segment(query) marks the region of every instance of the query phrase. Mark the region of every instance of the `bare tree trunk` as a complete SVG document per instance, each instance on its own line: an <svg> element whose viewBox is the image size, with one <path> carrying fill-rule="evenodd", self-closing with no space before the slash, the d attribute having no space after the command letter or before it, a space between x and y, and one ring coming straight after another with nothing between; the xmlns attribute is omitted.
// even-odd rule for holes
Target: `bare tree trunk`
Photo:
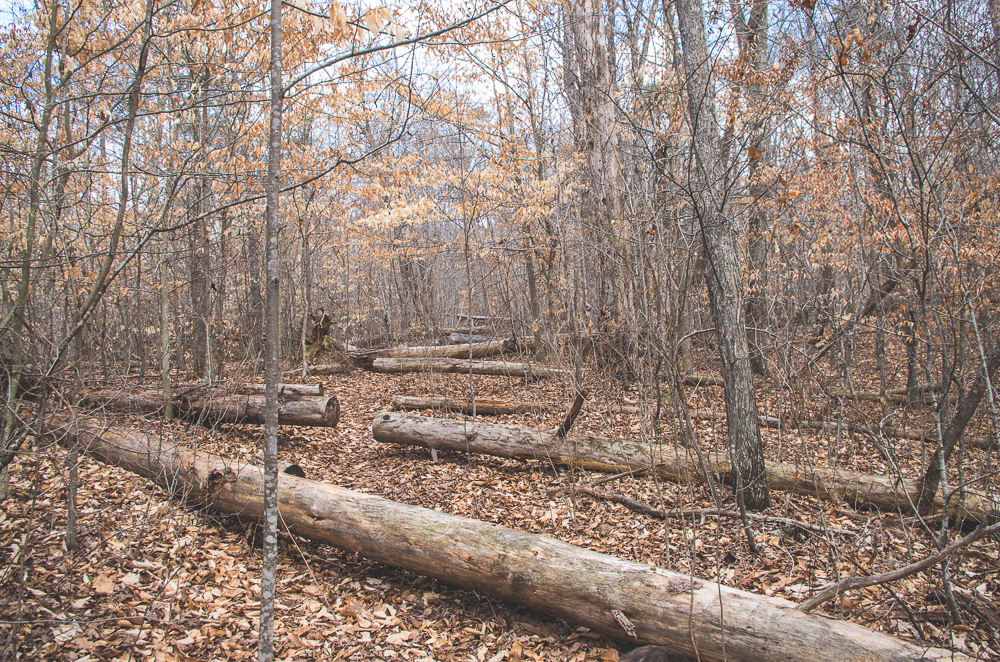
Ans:
<svg viewBox="0 0 1000 662"><path fill-rule="evenodd" d="M282 109L284 93L282 78L282 0L270 0L270 117L268 137L268 164L266 180L265 285L266 296L265 371L265 425L264 444L263 509L264 532L258 648L258 662L272 662L274 655L274 628L278 542L278 474L277 441L279 409L278 395L280 346L279 332L280 254L278 242L280 193L282 180L281 171Z"/></svg>
<svg viewBox="0 0 1000 662"><path fill-rule="evenodd" d="M212 337L210 341L212 349L213 369L214 379L217 381L225 377L226 363L225 343L223 337L223 330L225 326L225 310L227 291L228 265L228 236L229 220L228 209L223 209L220 216L220 231L218 245L218 265L216 283L216 292L214 304L214 322L212 326Z"/></svg>
<svg viewBox="0 0 1000 662"><path fill-rule="evenodd" d="M734 232L726 204L726 171L723 161L725 157L718 130L702 0L679 0L677 7L683 46L689 121L693 132L695 166L689 191L695 214L701 226L706 258L706 277L711 305L715 320L725 387L726 412L729 425L729 449L736 475L737 500L751 510L763 510L770 506L769 488L764 477L764 460L746 331L743 281Z"/></svg>
<svg viewBox="0 0 1000 662"><path fill-rule="evenodd" d="M164 412L163 416L166 421L173 420L174 412L172 401L171 378L170 311L170 296L168 264L165 256L162 256L159 266L159 286L160 340L161 357L160 366L160 378L164 401Z"/></svg>
<svg viewBox="0 0 1000 662"><path fill-rule="evenodd" d="M929 512L932 507L933 498L937 493L948 462L958 442L991 383L992 376L1000 366L1000 342L995 342L988 356L986 356L973 384L957 407L954 416L945 430L939 445L929 464L922 480L918 508L923 515Z"/></svg>

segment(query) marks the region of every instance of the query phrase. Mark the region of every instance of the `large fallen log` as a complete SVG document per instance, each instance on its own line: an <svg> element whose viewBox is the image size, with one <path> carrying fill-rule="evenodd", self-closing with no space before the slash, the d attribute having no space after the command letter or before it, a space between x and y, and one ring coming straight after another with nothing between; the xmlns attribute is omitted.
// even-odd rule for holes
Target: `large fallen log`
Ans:
<svg viewBox="0 0 1000 662"><path fill-rule="evenodd" d="M486 454L510 458L539 459L562 465L574 465L585 469L613 473L654 470L660 478L673 481L704 480L697 459L683 455L685 449L659 446L622 439L612 439L573 433L562 439L551 432L514 426L434 418L381 411L372 421L373 437L380 442ZM892 512L913 512L919 490L915 480L900 480L823 467L807 467L784 463L767 463L766 476L771 489L788 491L837 502L844 501L856 508L863 507ZM960 518L990 522L991 513L1000 511L1000 502L983 495L967 492L961 502L954 500L950 503L952 513ZM723 457L709 462L711 470L726 480L732 471L728 459ZM943 501L939 492L934 503L936 511L943 509Z"/></svg>
<svg viewBox="0 0 1000 662"><path fill-rule="evenodd" d="M497 361L471 361L460 359L434 359L380 358L373 361L372 368L375 372L386 373L402 373L425 372L461 374L469 374L534 378L570 376L572 371L565 369L548 367L525 363L512 363Z"/></svg>
<svg viewBox="0 0 1000 662"><path fill-rule="evenodd" d="M500 339L483 342L479 342L449 345L400 347L375 350L349 352L348 356L358 367L369 368L375 360L389 358L436 358L459 359L472 359L495 355L507 351L512 351L517 343L512 339Z"/></svg>
<svg viewBox="0 0 1000 662"><path fill-rule="evenodd" d="M743 662L858 662L936 660L971 661L967 656L907 642L855 624L799 611L791 601L757 595L663 569L594 552L553 539L392 501L293 476L280 475L278 500L281 519L291 533L360 554L370 559L528 606L608 635L641 643L666 645L706 661L739 660ZM251 520L262 519L263 469L205 453L193 453L179 445L126 428L108 427L93 419L51 418L45 431L67 445L74 444L100 461L126 468L149 479L194 506L207 506Z"/></svg>
<svg viewBox="0 0 1000 662"><path fill-rule="evenodd" d="M286 396L292 397L303 396L322 396L325 394L323 384L282 383L277 384L279 397ZM265 384L246 384L236 387L235 393L242 394L265 394Z"/></svg>
<svg viewBox="0 0 1000 662"><path fill-rule="evenodd" d="M89 409L104 409L110 411L147 413L159 413L165 405L163 392L158 390L143 390L129 391L117 389L101 389L86 393L80 401L80 406ZM185 399L175 398L173 402L178 412L182 412L186 405Z"/></svg>
<svg viewBox="0 0 1000 662"><path fill-rule="evenodd" d="M265 395L232 395L209 397L176 397L174 403L180 415L192 418L202 416L211 421L231 423L264 423ZM298 396L279 393L279 425L335 427L339 420L339 402L335 396ZM145 413L158 413L163 407L164 399L161 391L141 391L135 392L103 390L91 392L81 400L81 405L88 408L101 408L113 411L131 411Z"/></svg>
<svg viewBox="0 0 1000 662"><path fill-rule="evenodd" d="M885 425L880 427L869 426L850 422L800 420L796 421L783 420L776 417L759 415L760 425L773 429L811 429L834 433L841 432L866 435L883 435L890 437L930 443L934 443L938 433L923 430ZM725 421L726 417L723 411L689 410L691 419ZM965 443L972 447L990 450L993 446L993 440L988 437L966 436Z"/></svg>

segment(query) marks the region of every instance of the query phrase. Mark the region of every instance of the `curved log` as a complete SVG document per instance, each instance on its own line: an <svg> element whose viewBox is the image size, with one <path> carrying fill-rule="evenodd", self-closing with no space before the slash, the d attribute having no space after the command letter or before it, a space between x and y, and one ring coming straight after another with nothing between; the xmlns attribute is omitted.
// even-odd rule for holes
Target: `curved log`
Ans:
<svg viewBox="0 0 1000 662"><path fill-rule="evenodd" d="M318 482L280 474L278 499L281 518L292 533L363 555L370 559L528 606L607 635L639 643L666 645L705 661L740 660L744 662L878 662L932 660L971 661L963 654L917 645L854 624L798 611L792 602L779 598L761 596L649 565L594 552L550 538L396 502ZM264 513L262 468L205 453L194 453L179 445L125 428L107 428L94 419L53 417L44 431L66 445L76 445L100 461L121 466L145 477L189 503L259 521Z"/></svg>

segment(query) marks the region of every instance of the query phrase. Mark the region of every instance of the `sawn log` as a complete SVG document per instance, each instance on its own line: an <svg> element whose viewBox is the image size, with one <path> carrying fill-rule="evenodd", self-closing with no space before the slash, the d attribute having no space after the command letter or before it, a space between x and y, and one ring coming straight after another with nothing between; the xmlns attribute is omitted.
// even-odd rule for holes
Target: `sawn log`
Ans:
<svg viewBox="0 0 1000 662"><path fill-rule="evenodd" d="M323 427L336 427L340 413L338 399L330 396L302 396L287 400L279 400L279 425L289 425ZM236 423L264 423L265 395L233 395L198 401L194 406L207 419L219 422Z"/></svg>
<svg viewBox="0 0 1000 662"><path fill-rule="evenodd" d="M278 501L282 520L292 533L360 554L370 559L531 607L602 633L640 643L667 645L707 661L738 660L745 662L855 662L937 660L969 661L968 656L920 646L850 623L798 611L790 600L757 595L659 568L594 552L553 539L392 501L302 478L280 475ZM139 474L197 507L207 506L251 520L262 519L262 468L203 453L195 453L171 442L125 428L105 426L93 419L50 418L46 433L81 449L103 462L120 466Z"/></svg>
<svg viewBox="0 0 1000 662"><path fill-rule="evenodd" d="M437 373L468 374L535 378L568 376L572 374L570 370L523 363L511 363L499 361L470 361L463 359L446 359L380 358L374 360L372 367L375 372L388 373L432 372Z"/></svg>
<svg viewBox="0 0 1000 662"><path fill-rule="evenodd" d="M374 438L381 442L492 455L513 458L538 459L561 465L574 465L585 469L613 473L654 470L659 477L671 481L704 480L697 459L683 455L685 449L668 446L659 447L624 439L612 439L573 433L561 439L551 432L506 425L435 418L382 411L373 419L372 430ZM798 466L785 463L767 463L766 474L771 489L788 491L832 501L844 501L855 507L876 508L883 511L912 513L919 491L915 481L863 474L831 468ZM967 492L962 502L952 501L950 511L959 518L990 522L991 512L1000 511L1000 503L983 495ZM710 461L710 469L725 479L731 471L727 458ZM935 501L935 510L940 511L944 505L939 493Z"/></svg>

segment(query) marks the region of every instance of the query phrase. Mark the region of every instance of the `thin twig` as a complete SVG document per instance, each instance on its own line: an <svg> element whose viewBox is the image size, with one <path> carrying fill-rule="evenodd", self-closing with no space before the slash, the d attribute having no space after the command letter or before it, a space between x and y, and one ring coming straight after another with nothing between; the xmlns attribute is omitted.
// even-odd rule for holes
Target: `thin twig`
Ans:
<svg viewBox="0 0 1000 662"><path fill-rule="evenodd" d="M845 591L899 580L927 569L936 565L946 559L956 551L976 541L985 536L1000 530L1000 522L989 526L981 526L967 536L956 541L944 549L919 561L893 571L865 577L848 577L822 590L818 594L798 605L797 610L807 612Z"/></svg>
<svg viewBox="0 0 1000 662"><path fill-rule="evenodd" d="M607 492L595 489L590 486L578 486L573 488L569 487L558 488L550 491L550 493L574 490L577 493L622 504L631 509L658 519L676 518L694 516L717 516L738 519L742 519L742 515L737 511L715 508L678 509L667 511L657 509L639 501L618 493ZM830 533L849 536L857 535L849 530L824 528L798 520L793 519L747 512L746 516L751 519L790 526L811 532L821 534Z"/></svg>

